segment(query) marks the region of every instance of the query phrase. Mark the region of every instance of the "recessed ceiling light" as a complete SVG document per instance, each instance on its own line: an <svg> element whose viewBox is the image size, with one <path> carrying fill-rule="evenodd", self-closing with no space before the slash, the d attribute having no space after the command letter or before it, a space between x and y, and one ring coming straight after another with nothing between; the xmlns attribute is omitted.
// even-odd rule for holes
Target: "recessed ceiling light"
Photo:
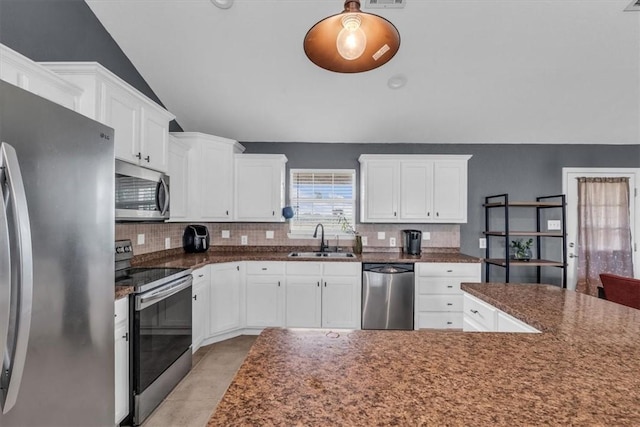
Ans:
<svg viewBox="0 0 640 427"><path fill-rule="evenodd" d="M234 0L211 0L212 3L216 6L222 9L226 9L230 8L233 4Z"/></svg>
<svg viewBox="0 0 640 427"><path fill-rule="evenodd" d="M406 76L401 74L398 74L393 76L389 79L387 84L390 89L399 89L405 86L408 80Z"/></svg>

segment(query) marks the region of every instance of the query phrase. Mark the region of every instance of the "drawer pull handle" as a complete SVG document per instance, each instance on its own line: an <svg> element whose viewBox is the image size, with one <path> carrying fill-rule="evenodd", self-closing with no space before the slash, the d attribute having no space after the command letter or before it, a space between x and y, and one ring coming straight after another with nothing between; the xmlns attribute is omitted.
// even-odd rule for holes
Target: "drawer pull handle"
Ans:
<svg viewBox="0 0 640 427"><path fill-rule="evenodd" d="M447 303L447 306L451 306L454 304L451 303Z"/></svg>
<svg viewBox="0 0 640 427"><path fill-rule="evenodd" d="M266 271L267 269L268 268L265 267L261 268L261 270Z"/></svg>
<svg viewBox="0 0 640 427"><path fill-rule="evenodd" d="M453 285L448 285L447 288L453 288Z"/></svg>
<svg viewBox="0 0 640 427"><path fill-rule="evenodd" d="M320 283L319 280L317 283L317 287L320 287Z"/></svg>
<svg viewBox="0 0 640 427"><path fill-rule="evenodd" d="M478 314L478 310L470 309L471 313L476 314Z"/></svg>
<svg viewBox="0 0 640 427"><path fill-rule="evenodd" d="M447 325L450 325L454 322L449 321L448 320Z"/></svg>
<svg viewBox="0 0 640 427"><path fill-rule="evenodd" d="M454 271L452 270L447 270L447 273L451 273Z"/></svg>
<svg viewBox="0 0 640 427"><path fill-rule="evenodd" d="M203 274L199 274L198 277L202 277L205 275Z"/></svg>

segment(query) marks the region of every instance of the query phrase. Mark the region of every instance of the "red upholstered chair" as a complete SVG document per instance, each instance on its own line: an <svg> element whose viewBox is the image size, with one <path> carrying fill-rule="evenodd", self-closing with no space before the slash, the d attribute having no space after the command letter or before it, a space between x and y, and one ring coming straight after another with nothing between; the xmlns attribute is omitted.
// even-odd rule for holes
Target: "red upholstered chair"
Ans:
<svg viewBox="0 0 640 427"><path fill-rule="evenodd" d="M602 282L604 289L605 298L610 301L634 308L640 309L640 279L637 279L610 274L600 274L600 278Z"/></svg>

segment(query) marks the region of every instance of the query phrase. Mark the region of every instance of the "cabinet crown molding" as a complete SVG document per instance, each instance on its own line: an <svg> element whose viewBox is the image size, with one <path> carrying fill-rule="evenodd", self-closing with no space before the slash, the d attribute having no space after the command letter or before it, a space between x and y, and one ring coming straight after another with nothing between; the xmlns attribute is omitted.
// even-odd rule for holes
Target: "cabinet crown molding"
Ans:
<svg viewBox="0 0 640 427"><path fill-rule="evenodd" d="M431 160L436 161L457 160L455 161L464 160L469 160L473 155L450 155L430 154L426 155L422 154L363 154L357 159L361 162L371 160L399 160L426 161Z"/></svg>
<svg viewBox="0 0 640 427"><path fill-rule="evenodd" d="M170 132L170 135L178 140L182 140L186 141L190 140L209 141L219 143L228 144L232 146L237 152L241 153L245 151L245 147L235 140L227 138L203 133L197 132Z"/></svg>
<svg viewBox="0 0 640 427"><path fill-rule="evenodd" d="M176 118L173 114L152 100L98 62L39 62L42 66L60 76L70 75L85 76L93 76L108 84L124 88L128 91L147 107L151 107L159 113L163 114L168 122Z"/></svg>

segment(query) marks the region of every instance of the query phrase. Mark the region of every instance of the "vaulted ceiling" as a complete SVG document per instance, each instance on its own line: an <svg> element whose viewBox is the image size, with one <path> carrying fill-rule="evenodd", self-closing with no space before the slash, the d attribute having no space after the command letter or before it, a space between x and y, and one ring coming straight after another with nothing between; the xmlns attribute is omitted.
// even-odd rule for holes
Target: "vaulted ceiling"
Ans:
<svg viewBox="0 0 640 427"><path fill-rule="evenodd" d="M85 0L91 9L186 131L199 131L244 141L474 143L640 143L640 12L622 12L630 0L407 0L404 9L366 9L363 2L363 11L379 14L395 24L401 35L400 51L389 63L375 70L356 74L339 74L319 68L306 58L302 43L307 30L319 20L343 10L342 0L236 0L228 10L217 7L208 0ZM387 84L393 76L405 76L406 86L394 90Z"/></svg>

